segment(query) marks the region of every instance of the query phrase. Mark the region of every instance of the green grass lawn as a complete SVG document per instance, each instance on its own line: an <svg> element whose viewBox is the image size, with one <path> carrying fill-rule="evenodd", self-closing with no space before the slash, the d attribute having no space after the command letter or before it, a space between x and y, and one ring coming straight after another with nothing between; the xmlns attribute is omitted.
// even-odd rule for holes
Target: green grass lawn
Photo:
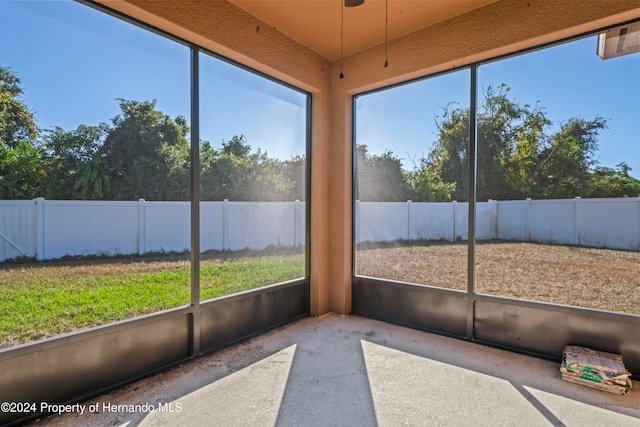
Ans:
<svg viewBox="0 0 640 427"><path fill-rule="evenodd" d="M188 261L176 261L121 263L79 263L75 265L51 265L13 266L0 270L0 347L7 347L92 326L108 323L158 311L190 304L190 266ZM210 260L202 262L200 271L201 301L285 281L304 276L304 257L300 255L290 256L271 256L221 260Z"/></svg>

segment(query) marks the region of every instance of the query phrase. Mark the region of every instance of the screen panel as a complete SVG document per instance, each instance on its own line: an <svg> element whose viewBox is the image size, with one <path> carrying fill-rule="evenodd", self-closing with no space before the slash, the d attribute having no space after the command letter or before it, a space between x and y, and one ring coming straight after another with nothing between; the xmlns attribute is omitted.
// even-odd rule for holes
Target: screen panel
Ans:
<svg viewBox="0 0 640 427"><path fill-rule="evenodd" d="M355 102L355 159L356 177L355 232L356 248L355 275L462 290L467 287L468 195L468 167L470 70L461 70L369 94L358 96Z"/></svg>
<svg viewBox="0 0 640 427"><path fill-rule="evenodd" d="M189 128L189 47L74 1L59 1L55 2L0 2L0 64L3 125L0 132L0 194L2 263L0 267L0 346L5 347L189 304Z"/></svg>
<svg viewBox="0 0 640 427"><path fill-rule="evenodd" d="M640 96L640 54L636 53L605 59L595 54L598 36L593 36L479 66L478 165L478 212L485 208L488 217L486 233L478 227L476 289L481 293L640 315L640 202Z"/></svg>

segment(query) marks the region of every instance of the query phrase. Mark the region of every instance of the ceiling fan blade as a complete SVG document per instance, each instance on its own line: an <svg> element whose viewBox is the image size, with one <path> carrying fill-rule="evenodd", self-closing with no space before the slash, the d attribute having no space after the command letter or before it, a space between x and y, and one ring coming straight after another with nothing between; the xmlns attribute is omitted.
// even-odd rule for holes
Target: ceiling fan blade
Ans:
<svg viewBox="0 0 640 427"><path fill-rule="evenodd" d="M364 3L364 0L344 0L345 7L353 7L358 6Z"/></svg>

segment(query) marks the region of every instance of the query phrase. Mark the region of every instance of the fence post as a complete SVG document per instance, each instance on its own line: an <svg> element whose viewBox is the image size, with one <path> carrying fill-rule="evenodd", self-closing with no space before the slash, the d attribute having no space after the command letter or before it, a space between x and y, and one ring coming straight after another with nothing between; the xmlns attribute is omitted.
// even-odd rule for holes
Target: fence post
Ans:
<svg viewBox="0 0 640 427"><path fill-rule="evenodd" d="M530 214L531 206L531 198L527 198L526 200L525 221L525 241L528 241L527 242L531 240L531 212Z"/></svg>
<svg viewBox="0 0 640 427"><path fill-rule="evenodd" d="M411 212L412 200L407 200L407 241L412 239L411 238Z"/></svg>
<svg viewBox="0 0 640 427"><path fill-rule="evenodd" d="M298 246L305 246L306 242L306 232L307 228L306 219L306 205L305 201L297 201L298 217Z"/></svg>
<svg viewBox="0 0 640 427"><path fill-rule="evenodd" d="M34 200L35 216L35 228L36 246L35 250L36 254L36 259L39 261L46 259L45 256L44 225L44 218L45 210L44 212L45 199L41 197Z"/></svg>
<svg viewBox="0 0 640 427"><path fill-rule="evenodd" d="M495 239L496 232L495 213L495 204L493 199L488 199L487 201L488 205L488 209L487 210L489 219L490 227L488 239Z"/></svg>
<svg viewBox="0 0 640 427"><path fill-rule="evenodd" d="M228 249L229 243L228 245L229 231L229 200L224 198L223 203L222 226L223 230L222 249L224 251Z"/></svg>
<svg viewBox="0 0 640 427"><path fill-rule="evenodd" d="M452 215L453 219L452 224L452 230L453 234L452 238L452 242L456 242L456 225L457 221L456 212L457 201L455 200L453 201L452 202Z"/></svg>
<svg viewBox="0 0 640 427"><path fill-rule="evenodd" d="M499 216L498 211L499 213L498 206L498 202L497 200L493 200L494 206L493 204L493 208L494 222L493 221L494 227L493 233L494 235L494 239L499 239Z"/></svg>
<svg viewBox="0 0 640 427"><path fill-rule="evenodd" d="M581 197L578 196L574 198L574 244L580 247L581 243L581 209L582 205L581 201Z"/></svg>
<svg viewBox="0 0 640 427"><path fill-rule="evenodd" d="M294 219L293 224L294 228L293 233L293 247L297 247L299 246L298 241L298 232L300 216L299 211L298 213L300 201L296 199L294 202Z"/></svg>
<svg viewBox="0 0 640 427"><path fill-rule="evenodd" d="M296 199L294 202L294 209L293 230L293 247L297 247L297 237L298 219L297 204L298 200Z"/></svg>
<svg viewBox="0 0 640 427"><path fill-rule="evenodd" d="M138 237L137 241L138 245L138 254L142 255L146 253L146 210L145 199L141 198L138 201Z"/></svg>
<svg viewBox="0 0 640 427"><path fill-rule="evenodd" d="M360 201L356 199L355 204L355 225L354 223L355 229L356 245L360 243L361 243L361 228L360 223L361 225L360 208Z"/></svg>

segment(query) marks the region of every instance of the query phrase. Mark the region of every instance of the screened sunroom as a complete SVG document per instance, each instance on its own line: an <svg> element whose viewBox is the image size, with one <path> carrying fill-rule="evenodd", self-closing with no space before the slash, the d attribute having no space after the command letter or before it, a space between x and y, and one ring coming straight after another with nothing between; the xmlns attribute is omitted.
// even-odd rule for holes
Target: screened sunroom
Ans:
<svg viewBox="0 0 640 427"><path fill-rule="evenodd" d="M298 322L329 315L332 327L350 329L353 318L366 323L366 338L395 328L473 346L474 352L505 350L558 363L568 343L623 355L628 371L640 375L640 9L635 1L604 2L495 0L441 1L313 1L85 0L46 2L0 1L1 178L0 217L0 401L28 404L0 413L0 423L20 422L54 410L45 405L83 402L136 380L227 349L270 331L282 334ZM364 358L384 351L364 342Z"/></svg>

